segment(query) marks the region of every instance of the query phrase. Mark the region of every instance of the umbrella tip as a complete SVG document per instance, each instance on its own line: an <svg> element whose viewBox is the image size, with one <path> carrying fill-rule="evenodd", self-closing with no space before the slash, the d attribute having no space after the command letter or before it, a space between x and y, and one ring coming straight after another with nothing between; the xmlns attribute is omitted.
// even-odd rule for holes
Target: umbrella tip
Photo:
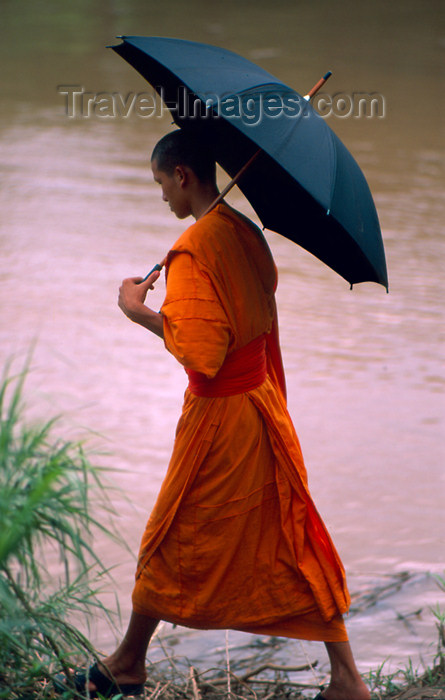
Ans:
<svg viewBox="0 0 445 700"><path fill-rule="evenodd" d="M328 78L332 75L332 71L328 71L313 87L309 92L308 94L304 96L304 100L308 101L315 95L324 84Z"/></svg>
<svg viewBox="0 0 445 700"><path fill-rule="evenodd" d="M115 48L117 47L114 45L107 45L106 48L116 49ZM117 35L116 38L124 40L124 35ZM121 46L120 44L119 46Z"/></svg>

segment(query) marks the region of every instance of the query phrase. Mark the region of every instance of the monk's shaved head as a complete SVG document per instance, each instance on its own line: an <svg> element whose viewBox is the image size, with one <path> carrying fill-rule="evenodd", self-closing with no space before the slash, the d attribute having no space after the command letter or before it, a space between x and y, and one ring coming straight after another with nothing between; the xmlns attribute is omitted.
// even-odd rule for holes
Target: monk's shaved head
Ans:
<svg viewBox="0 0 445 700"><path fill-rule="evenodd" d="M216 175L216 166L215 161L209 151L208 147L200 140L196 138L185 130L178 129L166 135L156 144L151 157L151 162L156 161L157 167L169 175L172 175L176 167L180 165L189 167L200 181L204 183L215 183Z"/></svg>

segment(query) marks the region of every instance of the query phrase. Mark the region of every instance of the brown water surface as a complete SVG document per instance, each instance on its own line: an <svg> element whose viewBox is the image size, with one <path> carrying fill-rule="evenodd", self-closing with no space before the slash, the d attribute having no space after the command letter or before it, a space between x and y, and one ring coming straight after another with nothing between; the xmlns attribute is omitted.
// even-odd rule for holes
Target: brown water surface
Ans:
<svg viewBox="0 0 445 700"><path fill-rule="evenodd" d="M85 91L127 94L149 89L134 71L106 47L118 33L175 36L222 45L249 57L304 94L328 68L335 73L328 84L330 93L378 92L385 97L384 118L329 118L329 123L352 151L368 178L381 220L389 270L390 294L374 284L359 285L351 292L344 281L305 252L275 234L267 234L279 268L278 304L291 412L302 443L314 497L342 555L354 590L406 569L418 575L410 589L368 613L351 619L350 630L361 668L374 667L388 656L396 663L432 653L436 633L429 607L444 597L424 573L443 573L445 548L444 378L444 139L443 68L445 52L444 4L439 0L382 2L224 2L78 2L7 0L2 3L2 57L0 237L2 313L0 347L2 363L13 354L19 367L34 343L29 389L33 414L46 417L61 412L65 434L99 433L91 442L111 451L100 461L121 471L116 478L126 496L118 497L119 527L134 551L165 472L186 378L159 341L125 319L115 304L121 278L142 274L163 257L183 228L167 209L147 167L153 143L171 127L169 118L68 117L58 85L80 85ZM98 540L97 550L117 570L124 620L129 611L134 561L120 550ZM222 641L216 633L182 633L188 656L207 657ZM421 607L423 611L410 628L399 617ZM250 215L254 215L237 191L228 200ZM94 640L105 649L111 644L100 624ZM162 303L163 285L159 282L152 298L154 307Z"/></svg>

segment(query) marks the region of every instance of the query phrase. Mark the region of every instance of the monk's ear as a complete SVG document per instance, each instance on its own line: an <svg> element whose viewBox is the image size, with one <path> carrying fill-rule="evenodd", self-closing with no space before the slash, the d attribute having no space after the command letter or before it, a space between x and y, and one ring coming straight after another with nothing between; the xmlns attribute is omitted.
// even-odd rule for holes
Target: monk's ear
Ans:
<svg viewBox="0 0 445 700"><path fill-rule="evenodd" d="M176 165L174 173L178 183L181 187L184 187L188 182L189 176L188 169L185 167L181 165Z"/></svg>

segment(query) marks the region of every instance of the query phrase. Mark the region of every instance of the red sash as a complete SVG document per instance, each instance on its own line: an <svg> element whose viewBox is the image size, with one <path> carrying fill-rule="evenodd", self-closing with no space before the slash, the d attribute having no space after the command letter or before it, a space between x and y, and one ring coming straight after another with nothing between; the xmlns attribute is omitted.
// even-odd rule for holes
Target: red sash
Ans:
<svg viewBox="0 0 445 700"><path fill-rule="evenodd" d="M217 374L211 379L207 378L205 374L192 370L186 369L189 379L188 389L195 395L209 398L230 396L246 392L257 387L265 381L267 374L266 343L266 336L263 334L241 348L235 350L228 355Z"/></svg>

